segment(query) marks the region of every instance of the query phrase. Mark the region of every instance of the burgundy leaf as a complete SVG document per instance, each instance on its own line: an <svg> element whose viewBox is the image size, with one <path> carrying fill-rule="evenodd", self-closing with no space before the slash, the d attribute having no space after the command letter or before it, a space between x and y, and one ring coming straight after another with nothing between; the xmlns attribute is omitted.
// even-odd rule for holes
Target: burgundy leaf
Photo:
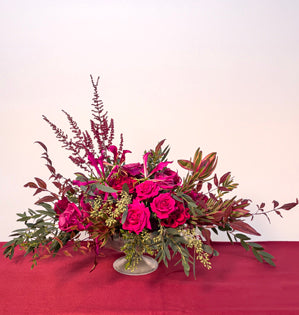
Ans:
<svg viewBox="0 0 299 315"><path fill-rule="evenodd" d="M35 178L35 179L38 184L40 188L46 189L47 187L46 183L41 179L36 177Z"/></svg>
<svg viewBox="0 0 299 315"><path fill-rule="evenodd" d="M179 160L177 161L179 165L183 168L187 170L192 170L193 168L193 163L191 161L185 160Z"/></svg>
<svg viewBox="0 0 299 315"><path fill-rule="evenodd" d="M39 187L34 183L32 182L29 182L25 184L24 187L37 188Z"/></svg>
<svg viewBox="0 0 299 315"><path fill-rule="evenodd" d="M59 197L57 194L51 192L51 195L55 197L55 199L57 199L58 201Z"/></svg>
<svg viewBox="0 0 299 315"><path fill-rule="evenodd" d="M280 211L276 210L275 213L279 215L280 217L284 217L282 216Z"/></svg>
<svg viewBox="0 0 299 315"><path fill-rule="evenodd" d="M202 181L199 181L197 185L196 186L196 190L197 192L201 190L203 184Z"/></svg>
<svg viewBox="0 0 299 315"><path fill-rule="evenodd" d="M211 234L210 230L206 229L202 229L201 232L203 236L206 240L209 245L210 245L211 241Z"/></svg>
<svg viewBox="0 0 299 315"><path fill-rule="evenodd" d="M53 196L45 196L43 197L36 202L34 203L37 204L38 204L46 202L51 202L55 200L56 200L58 199Z"/></svg>
<svg viewBox="0 0 299 315"><path fill-rule="evenodd" d="M218 201L215 195L211 193L209 193L210 198L217 202Z"/></svg>
<svg viewBox="0 0 299 315"><path fill-rule="evenodd" d="M210 183L207 184L208 191L210 191L212 187L212 184Z"/></svg>
<svg viewBox="0 0 299 315"><path fill-rule="evenodd" d="M47 147L41 142L39 141L35 141L35 143L37 143L42 146L45 151L47 151Z"/></svg>
<svg viewBox="0 0 299 315"><path fill-rule="evenodd" d="M292 203L289 203L285 204L278 209L280 209L289 210L293 208L298 205L298 198L297 201Z"/></svg>
<svg viewBox="0 0 299 315"><path fill-rule="evenodd" d="M227 219L229 217L233 210L232 206L230 206L227 208L226 209L224 212L224 217Z"/></svg>
<svg viewBox="0 0 299 315"><path fill-rule="evenodd" d="M44 190L40 188L37 188L34 194L32 195L34 196L41 192L45 191Z"/></svg>
<svg viewBox="0 0 299 315"><path fill-rule="evenodd" d="M53 182L54 185L59 189L61 189L62 184L58 182Z"/></svg>
<svg viewBox="0 0 299 315"><path fill-rule="evenodd" d="M52 161L46 156L45 156L40 157L44 159L51 165L52 165Z"/></svg>
<svg viewBox="0 0 299 315"><path fill-rule="evenodd" d="M219 187L217 188L221 191L230 191L230 189L225 187Z"/></svg>
<svg viewBox="0 0 299 315"><path fill-rule="evenodd" d="M265 203L261 203L260 208L264 208L265 207Z"/></svg>
<svg viewBox="0 0 299 315"><path fill-rule="evenodd" d="M274 208L276 208L279 204L280 203L275 200L273 200Z"/></svg>
<svg viewBox="0 0 299 315"><path fill-rule="evenodd" d="M66 186L63 190L62 194L65 195L67 191L71 190L72 188L73 187L69 185L67 186Z"/></svg>
<svg viewBox="0 0 299 315"><path fill-rule="evenodd" d="M164 143L166 139L165 139L161 141L157 144L157 145L155 149L155 153L158 153Z"/></svg>
<svg viewBox="0 0 299 315"><path fill-rule="evenodd" d="M219 187L218 186L218 179L216 173L214 176L214 182L215 186Z"/></svg>
<svg viewBox="0 0 299 315"><path fill-rule="evenodd" d="M242 221L236 220L238 221L231 222L230 225L233 229L240 231L244 233L260 236L261 234L259 233L253 228L248 224Z"/></svg>
<svg viewBox="0 0 299 315"><path fill-rule="evenodd" d="M50 171L50 172L55 174L55 169L52 165L46 164L46 165Z"/></svg>
<svg viewBox="0 0 299 315"><path fill-rule="evenodd" d="M230 172L228 172L224 174L220 179L220 184L224 183L227 178L230 174Z"/></svg>

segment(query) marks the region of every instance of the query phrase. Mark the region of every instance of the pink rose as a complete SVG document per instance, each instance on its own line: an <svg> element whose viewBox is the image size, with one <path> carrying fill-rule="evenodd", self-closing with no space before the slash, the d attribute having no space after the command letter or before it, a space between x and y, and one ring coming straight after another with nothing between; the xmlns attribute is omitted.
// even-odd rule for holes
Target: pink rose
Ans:
<svg viewBox="0 0 299 315"><path fill-rule="evenodd" d="M159 187L156 183L150 180L148 180L136 186L137 197L141 200L147 199L156 196L158 193L160 188Z"/></svg>
<svg viewBox="0 0 299 315"><path fill-rule="evenodd" d="M65 211L69 203L70 203L68 199L64 196L63 198L62 196L62 199L55 203L54 207L54 211L59 215Z"/></svg>
<svg viewBox="0 0 299 315"><path fill-rule="evenodd" d="M132 204L131 203L128 207L128 212L126 220L124 224L123 225L123 229L128 230L137 234L138 234L145 228L151 229L150 218L150 212L148 208L142 203L139 201L135 199Z"/></svg>
<svg viewBox="0 0 299 315"><path fill-rule="evenodd" d="M189 209L184 207L183 203L179 202L177 202L176 205L176 210L171 213L170 214L168 218L161 221L161 225L168 227L175 228L186 223L186 220L190 218L190 216L188 212Z"/></svg>
<svg viewBox="0 0 299 315"><path fill-rule="evenodd" d="M157 180L157 184L163 189L172 189L176 187L181 184L181 179L176 172L175 172L168 168L164 168L162 171L155 174L155 179Z"/></svg>
<svg viewBox="0 0 299 315"><path fill-rule="evenodd" d="M173 213L171 212L175 211L175 200L172 198L170 193L163 193L156 197L151 204L152 211L156 213L158 218L161 219L165 219L169 217L170 213Z"/></svg>
<svg viewBox="0 0 299 315"><path fill-rule="evenodd" d="M82 223L83 217L81 212L77 206L73 203L69 203L67 207L63 213L59 215L59 228L63 231L70 232L73 230L84 230L85 228L83 224Z"/></svg>
<svg viewBox="0 0 299 315"><path fill-rule="evenodd" d="M121 191L123 186L125 183L127 184L129 188L129 192L132 193L133 193L134 189L134 187L137 182L134 178L122 176L118 177L116 177L111 179L108 184L113 188L116 190Z"/></svg>

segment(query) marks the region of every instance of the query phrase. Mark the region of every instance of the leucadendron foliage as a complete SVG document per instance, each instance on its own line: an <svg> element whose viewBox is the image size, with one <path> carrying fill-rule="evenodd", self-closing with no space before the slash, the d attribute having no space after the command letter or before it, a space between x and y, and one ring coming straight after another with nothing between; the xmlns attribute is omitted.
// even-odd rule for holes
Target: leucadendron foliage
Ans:
<svg viewBox="0 0 299 315"><path fill-rule="evenodd" d="M19 222L23 222L25 227L13 231L11 235L12 239L4 245L4 255L12 259L17 248L32 256L32 269L39 259L55 256L60 251L71 257L70 246L83 253L93 250L95 257L91 271L97 266L97 257L110 240L117 237L123 240L122 250L127 257L127 268L134 269L142 254L152 255L159 263L163 261L167 267L170 260L174 258L182 264L185 274L189 275L191 265L194 272L197 260L207 269L211 268L211 257L220 255L213 247L211 233L225 232L231 243L238 242L247 250L251 250L257 260L274 266L273 256L265 251L261 245L250 241L249 235L261 235L247 221L257 215L264 215L269 219L269 213L273 212L281 216L281 210L289 210L298 205L298 200L280 206L277 201L273 201L273 208L265 211L265 203L260 204L255 212L250 212L249 208L252 203L249 199L238 197L232 193L238 187L229 171L219 178L214 172L218 161L216 152L205 155L198 147L192 159L180 159L177 164L188 172L182 179L167 158L170 146L163 147L165 140L160 141L154 149L146 150L140 162L126 164L126 155L131 152L123 149L123 138L122 133L118 145L114 145L114 121L108 118L98 94L98 81L91 78L94 94L92 105L92 118L90 122L90 132L81 130L76 122L67 112L63 111L69 121L73 139L43 115L43 118L52 129L64 148L70 153L69 157L76 166L75 174L73 179L66 178L55 170L50 157L46 145L37 140L43 151L42 156L50 173L49 182L36 177L24 185L34 190L34 195L40 195L35 204L35 208L17 214ZM50 182L56 190L52 191L48 186Z"/></svg>

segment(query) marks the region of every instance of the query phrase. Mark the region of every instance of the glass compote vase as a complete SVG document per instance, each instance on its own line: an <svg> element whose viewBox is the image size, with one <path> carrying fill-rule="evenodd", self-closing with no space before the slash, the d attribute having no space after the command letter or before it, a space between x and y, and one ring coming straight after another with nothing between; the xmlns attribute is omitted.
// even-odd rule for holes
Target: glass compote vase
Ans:
<svg viewBox="0 0 299 315"><path fill-rule="evenodd" d="M145 255L140 255L140 257L138 257L138 261L134 267L132 268L127 268L127 265L128 261L125 256L123 256L115 260L113 264L113 268L118 272L122 274L129 275L133 276L144 275L154 272L158 267L158 263L156 260L149 256ZM109 248L113 249L119 252L123 252L121 250L124 244L124 240L120 237L111 237L107 242L106 247Z"/></svg>

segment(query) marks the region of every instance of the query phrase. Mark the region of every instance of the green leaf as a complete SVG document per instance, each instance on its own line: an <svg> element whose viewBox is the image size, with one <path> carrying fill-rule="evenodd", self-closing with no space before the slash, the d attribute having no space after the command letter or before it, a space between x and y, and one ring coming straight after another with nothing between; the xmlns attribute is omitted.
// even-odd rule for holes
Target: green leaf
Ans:
<svg viewBox="0 0 299 315"><path fill-rule="evenodd" d="M25 256L27 256L29 253L34 251L34 247L29 247L24 255Z"/></svg>
<svg viewBox="0 0 299 315"><path fill-rule="evenodd" d="M213 256L216 256L214 257L219 256L219 252L214 249L213 252Z"/></svg>
<svg viewBox="0 0 299 315"><path fill-rule="evenodd" d="M31 216L36 214L34 210L30 209L28 209L28 211Z"/></svg>
<svg viewBox="0 0 299 315"><path fill-rule="evenodd" d="M56 213L53 209L51 205L47 203L40 203L39 205L46 209L46 210L50 212L54 212L56 215Z"/></svg>
<svg viewBox="0 0 299 315"><path fill-rule="evenodd" d="M252 247L252 251L254 255L258 261L263 262L263 260L259 254L254 247Z"/></svg>
<svg viewBox="0 0 299 315"><path fill-rule="evenodd" d="M230 241L230 243L233 243L233 241L229 233L227 231L227 235Z"/></svg>
<svg viewBox="0 0 299 315"><path fill-rule="evenodd" d="M217 235L218 235L218 230L217 229L213 227L211 230Z"/></svg>
<svg viewBox="0 0 299 315"><path fill-rule="evenodd" d="M22 232L27 231L27 228L21 228L23 229L18 229L11 232Z"/></svg>
<svg viewBox="0 0 299 315"><path fill-rule="evenodd" d="M128 213L128 206L126 206L126 210L124 211L122 215L121 224L124 224L126 220Z"/></svg>
<svg viewBox="0 0 299 315"><path fill-rule="evenodd" d="M222 231L231 231L232 230L230 226L226 224L225 227L219 226L218 227L219 230Z"/></svg>
<svg viewBox="0 0 299 315"><path fill-rule="evenodd" d="M14 254L14 247L11 247L11 251L9 256L8 256L10 260L11 260Z"/></svg>
<svg viewBox="0 0 299 315"><path fill-rule="evenodd" d="M10 252L12 247L10 246L6 248L5 249L3 253L5 256L6 258L9 254L9 252Z"/></svg>
<svg viewBox="0 0 299 315"><path fill-rule="evenodd" d="M259 254L263 256L264 257L266 257L272 259L275 257L270 254L264 251L259 251Z"/></svg>
<svg viewBox="0 0 299 315"><path fill-rule="evenodd" d="M188 277L189 275L190 267L187 261L183 260L182 259L182 264L184 268L185 275Z"/></svg>
<svg viewBox="0 0 299 315"><path fill-rule="evenodd" d="M187 242L185 238L178 235L174 235L175 241L176 241L182 244L187 244Z"/></svg>
<svg viewBox="0 0 299 315"><path fill-rule="evenodd" d="M166 231L168 234L173 235L179 235L177 230L173 228L167 228Z"/></svg>
<svg viewBox="0 0 299 315"><path fill-rule="evenodd" d="M17 219L17 222L24 222L29 220L31 218L29 217L25 216L27 217L23 217L19 219Z"/></svg>
<svg viewBox="0 0 299 315"><path fill-rule="evenodd" d="M10 240L12 241L9 241L2 246L2 248L8 247L9 246L15 243L15 240Z"/></svg>
<svg viewBox="0 0 299 315"><path fill-rule="evenodd" d="M169 246L170 246L172 250L174 255L178 252L178 248L174 243L170 242Z"/></svg>
<svg viewBox="0 0 299 315"><path fill-rule="evenodd" d="M124 183L122 187L122 191L127 192L125 193L129 194L129 188L127 184L128 183Z"/></svg>
<svg viewBox="0 0 299 315"><path fill-rule="evenodd" d="M188 207L191 208L197 208L198 207L196 203L192 202L188 202Z"/></svg>
<svg viewBox="0 0 299 315"><path fill-rule="evenodd" d="M213 248L210 246L206 244L203 244L202 246L204 251L209 254L213 254Z"/></svg>
<svg viewBox="0 0 299 315"><path fill-rule="evenodd" d="M235 237L240 239L241 240L249 240L251 239L247 236L243 234L239 233L234 235Z"/></svg>
<svg viewBox="0 0 299 315"><path fill-rule="evenodd" d="M250 248L249 245L243 240L241 240L241 244L245 249L247 252Z"/></svg>
<svg viewBox="0 0 299 315"><path fill-rule="evenodd" d="M172 196L172 198L179 202L183 203L182 199L181 199L177 196L174 194L170 195Z"/></svg>
<svg viewBox="0 0 299 315"><path fill-rule="evenodd" d="M263 257L266 263L267 263L273 266L274 268L276 266L274 262L273 262L271 258L267 257Z"/></svg>
<svg viewBox="0 0 299 315"><path fill-rule="evenodd" d="M171 257L169 249L167 245L165 246L164 247L164 251L168 260L171 260Z"/></svg>
<svg viewBox="0 0 299 315"><path fill-rule="evenodd" d="M256 243L252 242L248 242L247 244L252 247L258 250L263 250L264 248L260 245Z"/></svg>
<svg viewBox="0 0 299 315"><path fill-rule="evenodd" d="M168 269L168 263L166 258L164 254L163 256L163 260L164 264Z"/></svg>
<svg viewBox="0 0 299 315"><path fill-rule="evenodd" d="M117 190L113 189L112 187L106 186L102 184L98 183L95 184L96 188L98 188L100 190L104 192L113 193L117 193Z"/></svg>

